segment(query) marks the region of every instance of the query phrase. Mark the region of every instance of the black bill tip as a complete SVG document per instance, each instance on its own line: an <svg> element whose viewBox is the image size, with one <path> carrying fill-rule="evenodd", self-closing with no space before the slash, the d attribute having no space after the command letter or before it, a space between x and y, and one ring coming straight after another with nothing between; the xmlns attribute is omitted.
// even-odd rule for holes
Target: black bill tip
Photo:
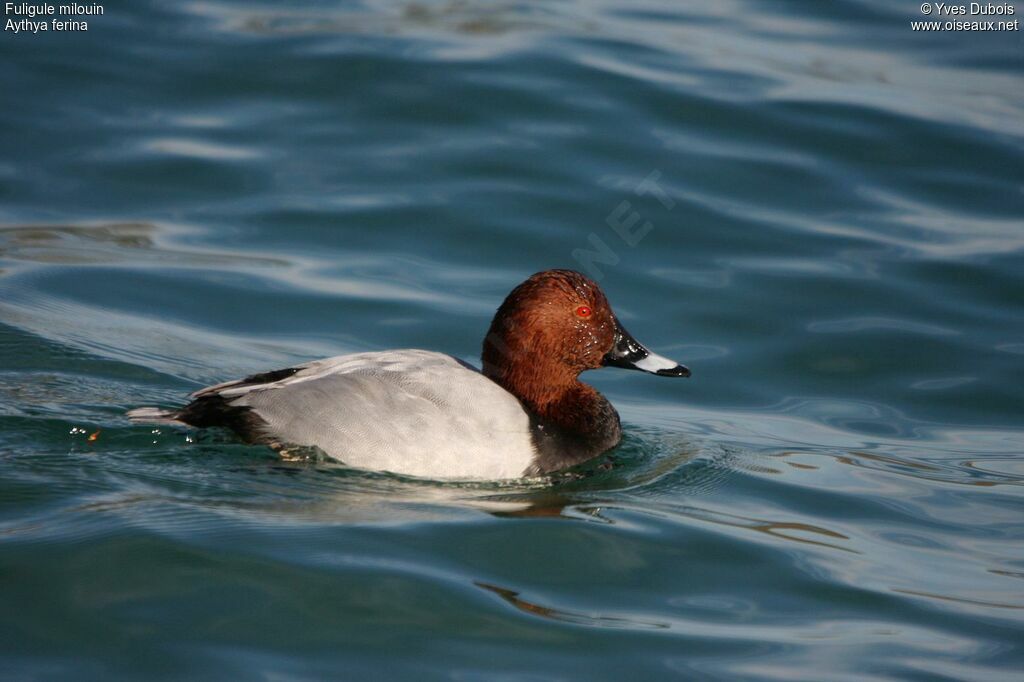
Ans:
<svg viewBox="0 0 1024 682"><path fill-rule="evenodd" d="M689 368L674 361L652 352L637 341L615 320L616 328L615 340L611 349L604 357L603 362L604 366L613 366L642 371L660 376L673 377L687 377L692 376Z"/></svg>

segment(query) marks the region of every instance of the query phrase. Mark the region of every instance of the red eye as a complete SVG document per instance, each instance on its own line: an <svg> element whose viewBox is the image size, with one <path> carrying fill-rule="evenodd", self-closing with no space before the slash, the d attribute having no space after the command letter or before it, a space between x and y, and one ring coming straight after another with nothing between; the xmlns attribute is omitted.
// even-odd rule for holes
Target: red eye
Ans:
<svg viewBox="0 0 1024 682"><path fill-rule="evenodd" d="M592 314L592 309L588 306L582 305L577 308L575 312L578 317L585 318L589 318Z"/></svg>

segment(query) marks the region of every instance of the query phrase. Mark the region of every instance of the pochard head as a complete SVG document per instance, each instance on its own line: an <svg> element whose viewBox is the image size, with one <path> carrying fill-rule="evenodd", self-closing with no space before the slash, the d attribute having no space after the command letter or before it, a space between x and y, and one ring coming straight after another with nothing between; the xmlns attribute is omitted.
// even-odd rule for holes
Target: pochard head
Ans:
<svg viewBox="0 0 1024 682"><path fill-rule="evenodd" d="M650 351L629 334L615 316L604 294L596 283L580 273L569 270L547 270L533 275L513 290L497 310L483 344L482 360L484 373L519 396L574 382L581 371L613 366L640 370L661 376L688 377L691 373L686 367Z"/></svg>

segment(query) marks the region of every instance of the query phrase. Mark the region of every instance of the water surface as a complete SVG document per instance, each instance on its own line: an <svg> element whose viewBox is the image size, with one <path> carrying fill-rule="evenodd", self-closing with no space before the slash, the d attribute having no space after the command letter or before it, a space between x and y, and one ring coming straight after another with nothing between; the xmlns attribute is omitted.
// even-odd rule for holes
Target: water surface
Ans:
<svg viewBox="0 0 1024 682"><path fill-rule="evenodd" d="M218 2L108 5L83 34L2 35L0 143L0 674L9 679L663 679L1018 679L1024 659L1024 459L1024 89L1020 33L912 33L920 4L855 0L831 3L395 2ZM368 473L309 459L287 461L223 435L128 424L128 407L179 404L186 393L210 383L319 356L400 347L439 349L475 363L490 316L507 291L533 271L572 266L598 279L627 327L650 347L693 368L686 382L605 369L585 376L618 406L628 436L611 457L551 481L449 484Z"/></svg>

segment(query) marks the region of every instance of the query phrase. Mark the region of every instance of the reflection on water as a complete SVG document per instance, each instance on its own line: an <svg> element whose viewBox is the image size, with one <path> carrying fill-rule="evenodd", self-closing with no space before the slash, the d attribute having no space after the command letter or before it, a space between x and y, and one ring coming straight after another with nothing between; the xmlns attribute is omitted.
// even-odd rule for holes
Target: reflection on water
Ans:
<svg viewBox="0 0 1024 682"><path fill-rule="evenodd" d="M498 595L505 601L520 611L539 617L581 625L611 628L624 628L657 629L670 627L668 623L650 622L621 617L595 616L543 606L520 597L518 592L482 582L474 582L477 586Z"/></svg>
<svg viewBox="0 0 1024 682"><path fill-rule="evenodd" d="M288 266L288 260L239 254L219 254L205 249L184 250L177 246L167 246L157 237L187 233L182 227L146 223L95 223L66 225L0 225L0 259L38 263L65 264L88 264L111 263L143 264L149 262L170 266L203 268L220 265L275 266Z"/></svg>
<svg viewBox="0 0 1024 682"><path fill-rule="evenodd" d="M506 2L472 3L465 0L449 0L442 2L427 2L369 3L377 6L370 8L295 9L291 8L236 8L226 3L208 2L194 2L186 5L186 11L216 20L223 31L262 34L296 35L350 33L383 34L429 30L468 36L500 35L544 26L543 19L553 10L539 11L518 3Z"/></svg>
<svg viewBox="0 0 1024 682"><path fill-rule="evenodd" d="M1010 604L1006 603L964 598L947 595L932 594L924 592L894 588L893 591L915 596L954 602L978 606L1011 609L1024 609L1024 604Z"/></svg>
<svg viewBox="0 0 1024 682"><path fill-rule="evenodd" d="M815 536L845 540L850 540L846 535L807 523L774 521L745 517L694 507L671 507L675 513L680 513L698 519L718 524L751 530L785 540L816 545L856 553L856 550L834 543L812 538Z"/></svg>

